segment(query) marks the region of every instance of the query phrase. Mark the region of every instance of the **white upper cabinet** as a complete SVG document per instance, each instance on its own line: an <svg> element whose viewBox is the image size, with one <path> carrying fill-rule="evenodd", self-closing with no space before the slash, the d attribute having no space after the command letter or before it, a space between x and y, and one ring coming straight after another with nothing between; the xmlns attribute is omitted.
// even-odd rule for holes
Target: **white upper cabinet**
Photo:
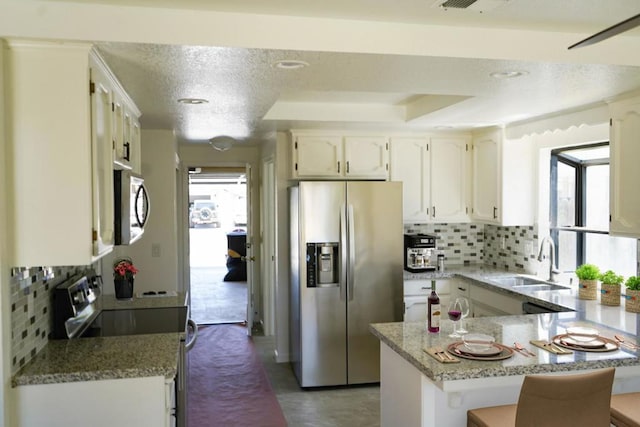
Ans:
<svg viewBox="0 0 640 427"><path fill-rule="evenodd" d="M476 220L492 223L499 223L498 215L502 212L498 212L498 207L500 203L499 182L500 166L500 150L498 136L494 133L489 133L473 139L473 200L472 217Z"/></svg>
<svg viewBox="0 0 640 427"><path fill-rule="evenodd" d="M468 156L470 141L468 137L439 137L431 139L431 219L435 222L469 222L468 210L469 168Z"/></svg>
<svg viewBox="0 0 640 427"><path fill-rule="evenodd" d="M140 155L139 122L140 112L119 83L114 77L109 77L110 86L113 92L112 111L113 118L112 125L112 140L114 163L116 169L129 169L137 173L141 173L140 166L141 162Z"/></svg>
<svg viewBox="0 0 640 427"><path fill-rule="evenodd" d="M370 179L374 178L387 179L389 166L389 147L388 138L384 137L344 137L344 157L346 165L345 171L345 176L352 178L365 178Z"/></svg>
<svg viewBox="0 0 640 427"><path fill-rule="evenodd" d="M637 163L640 158L640 98L633 98L611 104L610 153L610 234L638 238L640 237L640 192L635 187L640 181L640 168Z"/></svg>
<svg viewBox="0 0 640 427"><path fill-rule="evenodd" d="M405 223L446 222L469 222L467 202L468 198L469 179L468 154L469 139L463 135L454 137L420 138L391 138L391 161L390 180L403 182L403 218Z"/></svg>
<svg viewBox="0 0 640 427"><path fill-rule="evenodd" d="M430 157L429 144L427 138L391 138L390 166L390 180L403 182L403 221L409 223L429 222L430 196Z"/></svg>
<svg viewBox="0 0 640 427"><path fill-rule="evenodd" d="M78 43L54 43L33 41L9 40L7 47L7 74L5 84L7 92L7 141L10 148L9 197L12 208L9 218L11 266L88 265L113 247L113 200L111 135L109 118L111 92L104 85L91 96L89 56L91 45ZM92 127L92 118L100 127ZM92 117L92 106L98 109Z"/></svg>
<svg viewBox="0 0 640 427"><path fill-rule="evenodd" d="M530 139L506 140L502 129L497 128L475 134L473 138L473 193L472 218L477 221L507 226L520 225L533 225L535 208L535 163L533 144Z"/></svg>
<svg viewBox="0 0 640 427"><path fill-rule="evenodd" d="M114 123L112 106L114 98L113 77L89 44L12 39L5 46L6 134L11 170L7 171L9 205L11 209L8 217L10 266L25 266L88 265L112 250L114 243L113 169L114 165L112 136Z"/></svg>
<svg viewBox="0 0 640 427"><path fill-rule="evenodd" d="M332 135L318 135L310 134L300 135L293 132L292 157L292 174L294 178L353 179L387 179L388 173L388 139L384 137L347 137Z"/></svg>

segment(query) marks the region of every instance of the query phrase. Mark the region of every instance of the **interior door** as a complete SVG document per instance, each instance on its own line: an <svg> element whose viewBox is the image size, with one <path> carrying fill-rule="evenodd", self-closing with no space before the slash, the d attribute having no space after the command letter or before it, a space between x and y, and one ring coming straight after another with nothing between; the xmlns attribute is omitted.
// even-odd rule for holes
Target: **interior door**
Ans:
<svg viewBox="0 0 640 427"><path fill-rule="evenodd" d="M255 305L256 300L254 283L255 269L254 243L252 205L252 169L250 164L246 164L246 169L246 225L247 229L246 234L246 255L244 260L246 264L247 276L247 311L246 315L247 325L247 335L251 336L254 321Z"/></svg>

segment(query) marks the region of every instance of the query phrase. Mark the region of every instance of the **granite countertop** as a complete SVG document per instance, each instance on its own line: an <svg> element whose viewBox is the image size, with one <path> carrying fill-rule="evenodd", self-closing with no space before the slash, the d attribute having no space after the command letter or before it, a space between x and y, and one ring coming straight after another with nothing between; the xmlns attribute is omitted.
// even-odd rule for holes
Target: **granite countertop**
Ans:
<svg viewBox="0 0 640 427"><path fill-rule="evenodd" d="M13 386L99 380L159 376L172 379L176 375L178 362L180 341L184 333L155 334L109 337L81 338L66 340L50 340L44 348L13 377L12 382ZM185 293L174 297L136 298L130 301L118 301L113 296L105 295L101 297L101 309L136 309L184 306L186 299Z"/></svg>
<svg viewBox="0 0 640 427"><path fill-rule="evenodd" d="M423 273L417 274L405 273L405 280L460 277L472 280L474 285L490 288L495 291L507 294L518 294L524 299L544 305L564 307L574 311L552 313L464 319L465 326L469 331L487 333L496 337L496 341L511 347L517 341L535 353L537 357L526 357L516 352L511 358L500 361L480 361L461 359L460 363L444 364L437 361L422 350L433 347L444 347L461 339L448 337L453 327L451 320L442 319L440 334L427 333L423 322L373 324L370 328L372 333L431 380L437 382L540 373L623 366L640 367L639 353L625 348L609 352L577 352L567 355L556 355L529 344L530 340L548 340L565 332L568 326L578 325L596 327L602 336L613 339L615 334L624 336L627 341L637 342L638 314L624 312L624 301L617 307L602 306L598 301L586 301L577 299L577 286L567 285L568 289L559 291L518 291L490 280L500 275L512 276L516 273L479 265L450 267L444 272Z"/></svg>

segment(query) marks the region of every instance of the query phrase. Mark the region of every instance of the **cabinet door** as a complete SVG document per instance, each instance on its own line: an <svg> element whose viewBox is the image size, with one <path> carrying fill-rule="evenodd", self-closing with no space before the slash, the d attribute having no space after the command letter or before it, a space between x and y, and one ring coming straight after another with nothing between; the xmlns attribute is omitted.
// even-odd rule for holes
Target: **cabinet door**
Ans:
<svg viewBox="0 0 640 427"><path fill-rule="evenodd" d="M429 193L430 184L429 169L429 148L427 139L411 138L395 138L391 141L390 164L390 180L403 182L403 220L410 223L427 221L429 217L429 208L430 204Z"/></svg>
<svg viewBox="0 0 640 427"><path fill-rule="evenodd" d="M126 156L124 142L125 144L125 107L122 99L115 91L112 95L112 104L111 108L112 112L112 129L111 133L113 152L113 158L116 164L122 167L128 168L128 161L125 156Z"/></svg>
<svg viewBox="0 0 640 427"><path fill-rule="evenodd" d="M131 158L130 162L133 172L140 174L142 173L141 166L141 134L140 125L138 119L132 118L130 125L130 136L131 152L130 154Z"/></svg>
<svg viewBox="0 0 640 427"><path fill-rule="evenodd" d="M468 167L467 163L468 143L467 138L431 138L431 145L431 214L431 220L439 222L465 222L469 221L467 209L467 191Z"/></svg>
<svg viewBox="0 0 640 427"><path fill-rule="evenodd" d="M638 238L640 234L640 193L635 187L640 180L640 169L637 164L640 157L640 98L611 105L612 112L610 146L610 234Z"/></svg>
<svg viewBox="0 0 640 427"><path fill-rule="evenodd" d="M474 141L473 146L473 218L477 220L492 223L499 223L499 172L501 168L499 153L499 142L493 133L481 137Z"/></svg>
<svg viewBox="0 0 640 427"><path fill-rule="evenodd" d="M337 178L342 176L344 169L344 165L342 153L342 138L335 136L296 136L294 143L294 156L293 173L294 177L332 177Z"/></svg>
<svg viewBox="0 0 640 427"><path fill-rule="evenodd" d="M100 78L100 74L92 71L92 79L94 90L91 96L91 126L92 138L91 143L93 179L92 185L93 223L93 256L99 256L111 250L114 244L113 166L112 147L112 112L111 108L112 102L112 91Z"/></svg>
<svg viewBox="0 0 640 427"><path fill-rule="evenodd" d="M386 137L347 137L344 141L345 177L354 178L366 178L370 179L377 178L386 180L388 177L388 141Z"/></svg>

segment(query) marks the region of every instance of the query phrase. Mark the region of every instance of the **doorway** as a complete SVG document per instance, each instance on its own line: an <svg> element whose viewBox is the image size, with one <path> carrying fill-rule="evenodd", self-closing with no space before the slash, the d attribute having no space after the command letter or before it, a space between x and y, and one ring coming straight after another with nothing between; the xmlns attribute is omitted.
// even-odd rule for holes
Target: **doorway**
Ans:
<svg viewBox="0 0 640 427"><path fill-rule="evenodd" d="M250 207L247 197L247 180L245 168L218 168L214 167L202 168L189 168L188 192L189 196L188 210L191 305L191 317L198 324L246 323L248 295L246 260L247 212Z"/></svg>

